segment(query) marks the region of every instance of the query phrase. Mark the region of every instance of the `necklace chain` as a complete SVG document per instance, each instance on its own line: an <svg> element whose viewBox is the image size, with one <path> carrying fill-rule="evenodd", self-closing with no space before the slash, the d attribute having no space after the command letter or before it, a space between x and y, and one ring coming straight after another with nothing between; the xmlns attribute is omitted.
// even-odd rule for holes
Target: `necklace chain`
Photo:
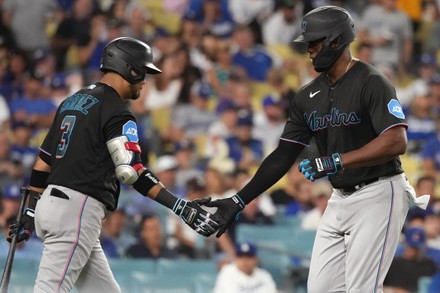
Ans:
<svg viewBox="0 0 440 293"><path fill-rule="evenodd" d="M353 58L353 56L350 60L350 62L349 62L345 71L344 74L347 73L347 72L351 67L353 63L354 65L353 61L355 61L355 62L359 60L357 58Z"/></svg>

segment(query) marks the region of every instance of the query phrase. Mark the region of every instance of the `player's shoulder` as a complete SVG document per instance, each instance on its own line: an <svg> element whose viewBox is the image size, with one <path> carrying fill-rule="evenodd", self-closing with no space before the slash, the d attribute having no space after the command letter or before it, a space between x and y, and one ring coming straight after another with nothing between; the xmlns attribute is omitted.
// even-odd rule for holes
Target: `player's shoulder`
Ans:
<svg viewBox="0 0 440 293"><path fill-rule="evenodd" d="M358 76L357 80L363 81L363 82L367 84L371 84L371 83L378 86L381 84L389 84L391 83L387 77L379 70L374 66L368 63L362 61L358 61L359 65L357 68L358 72Z"/></svg>

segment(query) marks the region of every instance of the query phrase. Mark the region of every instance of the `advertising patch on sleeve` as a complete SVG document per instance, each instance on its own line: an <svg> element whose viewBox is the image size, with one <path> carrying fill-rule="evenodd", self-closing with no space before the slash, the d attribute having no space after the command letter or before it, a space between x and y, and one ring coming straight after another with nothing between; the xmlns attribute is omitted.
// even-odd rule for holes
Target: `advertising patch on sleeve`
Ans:
<svg viewBox="0 0 440 293"><path fill-rule="evenodd" d="M130 142L137 142L139 141L138 136L138 132L136 123L134 121L130 120L123 125L123 135L126 135L128 138Z"/></svg>
<svg viewBox="0 0 440 293"><path fill-rule="evenodd" d="M405 118L402 108L400 104L397 99L392 99L388 104L388 111L393 115L398 118L403 119Z"/></svg>

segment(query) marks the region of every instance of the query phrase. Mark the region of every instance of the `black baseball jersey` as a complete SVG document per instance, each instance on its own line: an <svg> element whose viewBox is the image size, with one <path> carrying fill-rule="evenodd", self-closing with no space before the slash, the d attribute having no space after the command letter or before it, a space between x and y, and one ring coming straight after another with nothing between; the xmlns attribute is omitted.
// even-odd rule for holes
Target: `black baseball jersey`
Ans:
<svg viewBox="0 0 440 293"><path fill-rule="evenodd" d="M100 201L110 210L114 210L117 205L120 188L115 172L115 167L107 148L106 142L115 136L126 135L130 141L138 142L136 122L127 103L123 101L114 89L103 83L96 83L80 90L68 98L59 106L53 123L40 149L40 157L52 167L48 180L49 184L61 185L91 196Z"/></svg>
<svg viewBox="0 0 440 293"><path fill-rule="evenodd" d="M394 88L390 82L372 66L359 60L333 85L323 73L301 89L292 101L289 116L281 139L301 144L307 146L312 136L314 136L321 156L331 155L336 152L343 153L358 149L365 145L385 131L393 127L400 126L408 127ZM376 166L345 170L339 174L328 176L334 188L343 188L359 184L367 180L382 176L398 174L403 172L400 160L398 156L390 161Z"/></svg>

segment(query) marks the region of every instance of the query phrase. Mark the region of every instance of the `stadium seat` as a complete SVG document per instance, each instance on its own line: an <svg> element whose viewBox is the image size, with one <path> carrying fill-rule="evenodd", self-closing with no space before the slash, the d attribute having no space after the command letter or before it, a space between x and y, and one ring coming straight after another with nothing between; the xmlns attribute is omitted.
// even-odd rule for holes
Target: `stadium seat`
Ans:
<svg viewBox="0 0 440 293"><path fill-rule="evenodd" d="M195 291L193 279L190 277L176 274L170 275L160 275L150 276L143 274L137 273L133 274L132 285L130 292L131 293L194 293Z"/></svg>
<svg viewBox="0 0 440 293"><path fill-rule="evenodd" d="M199 274L206 275L217 275L217 269L215 261L211 260L196 260L162 259L158 259L157 262L157 271L159 275L184 275L195 276Z"/></svg>
<svg viewBox="0 0 440 293"><path fill-rule="evenodd" d="M432 279L432 277L420 277L418 283L418 293L429 293L429 287L431 283Z"/></svg>

